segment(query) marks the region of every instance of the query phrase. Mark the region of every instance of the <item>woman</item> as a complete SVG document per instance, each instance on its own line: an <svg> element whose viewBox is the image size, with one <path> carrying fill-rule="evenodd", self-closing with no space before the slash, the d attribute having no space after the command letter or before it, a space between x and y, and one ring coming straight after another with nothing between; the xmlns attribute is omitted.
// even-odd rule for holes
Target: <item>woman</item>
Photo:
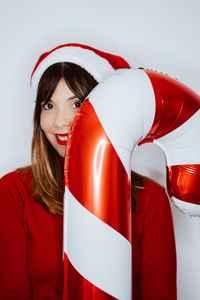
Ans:
<svg viewBox="0 0 200 300"><path fill-rule="evenodd" d="M113 73L115 69L130 67L122 58L108 54L86 46L75 44L68 44L56 48L41 56L32 74L32 84L37 87L37 92L34 116L34 127L32 143L32 165L7 174L0 181L1 194L0 199L0 207L2 214L0 221L0 237L1 241L0 254L0 299L62 299L63 288L62 284L63 270L62 260L63 208L63 164L67 139L72 121L82 102L92 89L100 82ZM176 260L173 227L170 209L167 197L163 189L153 182L133 173L132 178L135 185L132 185L133 219L133 299L146 299L150 300L165 299L176 299Z"/></svg>

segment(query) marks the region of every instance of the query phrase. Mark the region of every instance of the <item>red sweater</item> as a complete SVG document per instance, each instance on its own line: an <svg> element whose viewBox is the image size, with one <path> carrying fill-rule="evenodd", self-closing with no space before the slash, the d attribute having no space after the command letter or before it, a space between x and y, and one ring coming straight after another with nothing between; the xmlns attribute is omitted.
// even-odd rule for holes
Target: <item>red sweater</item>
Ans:
<svg viewBox="0 0 200 300"><path fill-rule="evenodd" d="M62 299L62 266L62 248L63 220L62 216L54 216L48 213L31 195L31 185L32 175L30 171L26 176L12 172L3 177L0 181L0 209L1 213L0 224L0 299L15 300L31 299L32 300L57 300ZM138 205L137 209L133 214L133 300L161 300L176 299L176 260L174 236L171 213L168 200L163 189L153 182L146 180L144 190L139 192L137 201Z"/></svg>

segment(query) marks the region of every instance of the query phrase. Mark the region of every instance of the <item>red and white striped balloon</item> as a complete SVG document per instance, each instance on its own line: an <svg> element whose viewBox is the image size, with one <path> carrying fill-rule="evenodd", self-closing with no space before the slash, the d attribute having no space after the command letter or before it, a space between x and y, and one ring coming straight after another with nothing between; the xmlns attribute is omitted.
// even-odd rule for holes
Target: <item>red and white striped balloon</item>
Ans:
<svg viewBox="0 0 200 300"><path fill-rule="evenodd" d="M200 176L200 141L199 137L200 121L200 97L179 82L159 73L138 69L119 70L113 75L94 89L77 114L74 121L68 141L65 164L64 231L64 299L115 299L126 300L132 298L131 291L131 205L130 188L131 156L134 149L142 143L153 142L159 145L165 152L168 172L168 188L169 194L176 205L186 212L193 215L200 215L200 188L198 184Z"/></svg>

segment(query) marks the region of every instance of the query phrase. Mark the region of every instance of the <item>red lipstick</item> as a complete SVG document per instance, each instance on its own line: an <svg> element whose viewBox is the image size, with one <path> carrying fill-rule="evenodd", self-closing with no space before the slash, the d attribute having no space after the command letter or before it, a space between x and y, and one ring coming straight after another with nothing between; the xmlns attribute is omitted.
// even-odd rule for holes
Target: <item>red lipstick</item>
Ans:
<svg viewBox="0 0 200 300"><path fill-rule="evenodd" d="M66 146L67 142L67 140L68 134L55 134L55 137L58 144L61 145ZM65 141L64 139L65 137ZM60 137L62 138L59 138Z"/></svg>

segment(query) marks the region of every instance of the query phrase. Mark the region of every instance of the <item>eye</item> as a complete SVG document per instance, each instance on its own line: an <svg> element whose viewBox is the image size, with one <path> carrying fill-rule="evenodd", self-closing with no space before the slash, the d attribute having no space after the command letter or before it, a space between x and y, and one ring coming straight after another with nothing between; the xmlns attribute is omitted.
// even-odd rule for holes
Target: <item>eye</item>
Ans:
<svg viewBox="0 0 200 300"><path fill-rule="evenodd" d="M80 108L81 104L81 103L80 99L79 101L75 101L72 106L74 108Z"/></svg>
<svg viewBox="0 0 200 300"><path fill-rule="evenodd" d="M49 110L53 108L53 104L49 102L45 102L47 103L41 103L42 108L46 110Z"/></svg>

